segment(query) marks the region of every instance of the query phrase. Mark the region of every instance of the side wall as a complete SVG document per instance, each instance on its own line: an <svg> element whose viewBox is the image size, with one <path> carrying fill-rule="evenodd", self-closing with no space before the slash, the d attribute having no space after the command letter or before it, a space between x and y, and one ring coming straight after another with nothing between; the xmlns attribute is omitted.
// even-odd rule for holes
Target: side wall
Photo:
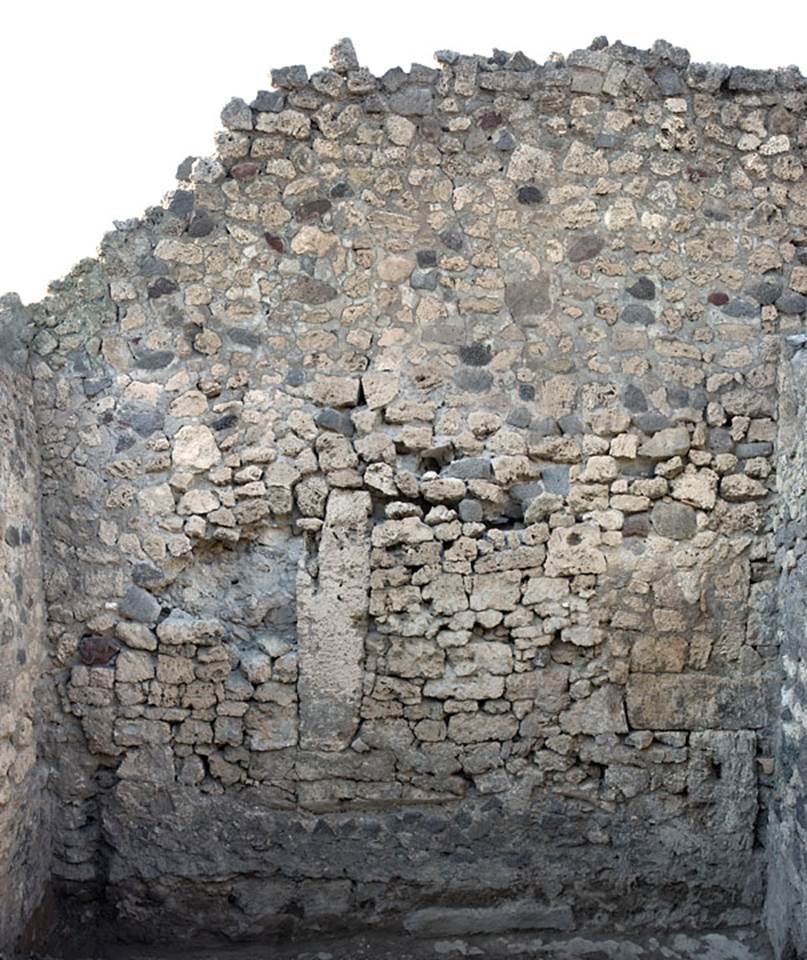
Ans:
<svg viewBox="0 0 807 960"><path fill-rule="evenodd" d="M42 907L50 864L49 810L45 790L45 774L37 745L36 711L43 665L45 632L40 555L38 458L30 378L24 371L24 352L17 341L17 328L24 320L18 299L11 296L0 299L0 508L0 953L15 946L21 937L30 937L43 921Z"/></svg>
<svg viewBox="0 0 807 960"><path fill-rule="evenodd" d="M781 388L778 462L778 486L781 497L778 505L777 558L780 571L778 595L779 629L783 668L780 725L777 747L777 781L772 803L769 839L769 871L766 916L769 932L778 957L788 960L807 955L807 765L807 549L807 445L805 441L805 425L807 421L807 349L802 345L781 368L780 382Z"/></svg>

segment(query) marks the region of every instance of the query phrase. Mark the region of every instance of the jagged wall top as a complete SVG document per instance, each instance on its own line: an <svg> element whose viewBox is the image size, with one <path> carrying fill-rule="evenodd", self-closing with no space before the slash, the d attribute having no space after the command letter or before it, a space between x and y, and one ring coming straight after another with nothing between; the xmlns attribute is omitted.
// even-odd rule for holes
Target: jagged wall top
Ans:
<svg viewBox="0 0 807 960"><path fill-rule="evenodd" d="M352 40L343 37L330 50L330 67L309 75L304 64L271 69L272 91L261 90L249 105L242 98L232 98L220 113L225 130L216 138L217 154L226 149L227 133L261 130L261 118L282 113L287 108L315 109L328 102L347 104L358 101L368 114L392 113L418 118L425 135L429 135L429 124L435 124L432 136L440 131L433 116L437 109L433 95L448 95L445 67L461 77L463 93L471 97L476 89L491 94L501 93L525 99L540 91L567 90L574 93L648 101L704 94L759 98L760 103L781 103L795 108L801 101L807 82L797 65L772 69L754 69L709 62L691 62L689 51L659 38L647 51L599 36L585 49L578 49L566 56L553 52L543 65L520 52L510 53L494 48L492 55L467 55L443 48L433 54L441 69L413 63L409 72L394 66L378 78L360 64ZM215 158L186 157L175 173L179 182L214 183L226 176L224 169ZM161 206L147 210L143 217L114 222L117 231L134 229L145 220L160 216ZM517 143L505 126L498 134L496 146L503 151L512 150ZM283 121L264 120L268 130L293 136L302 135L304 124L296 129L283 130ZM93 261L89 258L79 262L69 276L81 275ZM64 281L53 281L48 292L58 294ZM761 145L749 142L740 148L751 150ZM603 142L594 146L614 146ZM98 252L103 256L104 242Z"/></svg>

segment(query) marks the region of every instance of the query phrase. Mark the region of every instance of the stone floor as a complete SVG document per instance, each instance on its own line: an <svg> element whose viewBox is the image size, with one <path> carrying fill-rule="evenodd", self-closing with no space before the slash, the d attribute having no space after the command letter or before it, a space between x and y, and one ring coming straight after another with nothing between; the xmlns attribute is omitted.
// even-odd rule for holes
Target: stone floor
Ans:
<svg viewBox="0 0 807 960"><path fill-rule="evenodd" d="M771 960L772 955L765 939L757 930L736 929L722 933L678 933L627 940L620 937L604 939L588 939L580 936L560 939L525 934L501 936L437 939L425 939L379 935L362 935L336 940L321 940L276 946L258 945L194 948L173 946L161 947L138 947L113 945L84 956L81 960L462 960L466 958L492 958L496 960L640 960ZM55 960L37 956L36 960Z"/></svg>

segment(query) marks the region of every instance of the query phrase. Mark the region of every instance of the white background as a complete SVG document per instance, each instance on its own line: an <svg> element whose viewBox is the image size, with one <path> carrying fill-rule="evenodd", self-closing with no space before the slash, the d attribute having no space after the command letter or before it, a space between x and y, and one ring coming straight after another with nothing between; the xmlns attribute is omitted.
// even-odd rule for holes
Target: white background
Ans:
<svg viewBox="0 0 807 960"><path fill-rule="evenodd" d="M362 64L378 75L390 67L418 62L433 65L432 51L442 48L489 55L494 46L511 52L520 49L541 63L553 50L566 54L600 35L644 48L660 37L689 49L693 59L764 68L797 64L807 74L807 14L803 3L727 2L708 0L643 0L632 2L465 0L378 0L374 2L301 0L59 0L2 0L0 19L0 101L2 108L0 151L0 293L16 289L27 302L41 298L49 281L65 274L79 258L94 255L98 241L114 220L137 216L173 187L175 167L186 155L209 155L221 108L233 95L251 101L259 88L267 89L270 68L304 62L310 72L327 65L330 45L341 36L352 37Z"/></svg>

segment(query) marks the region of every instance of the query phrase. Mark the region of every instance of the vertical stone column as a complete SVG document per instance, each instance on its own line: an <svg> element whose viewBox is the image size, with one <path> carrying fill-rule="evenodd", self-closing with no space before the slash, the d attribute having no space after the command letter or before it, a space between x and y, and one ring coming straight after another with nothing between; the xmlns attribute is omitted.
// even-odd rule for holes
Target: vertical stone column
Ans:
<svg viewBox="0 0 807 960"><path fill-rule="evenodd" d="M304 749L334 751L348 748L357 728L362 689L362 666L369 605L370 551L369 516L372 510L369 493L361 491L332 490L329 496L319 545L318 568L314 577L303 559L297 572L297 622L299 653L300 743Z"/></svg>
<svg viewBox="0 0 807 960"><path fill-rule="evenodd" d="M49 807L45 790L45 771L40 761L37 744L39 691L45 657L45 631L39 535L39 488L37 442L32 412L31 383L25 368L25 351L18 336L26 320L19 299L11 295L0 299L0 955L11 949L41 921L41 909L50 870Z"/></svg>
<svg viewBox="0 0 807 960"><path fill-rule="evenodd" d="M780 370L780 402L777 453L777 486L779 497L776 535L778 574L778 638L781 654L781 700L776 749L776 779L768 836L768 887L765 918L777 960L793 960L807 955L807 762L807 345L795 340Z"/></svg>

